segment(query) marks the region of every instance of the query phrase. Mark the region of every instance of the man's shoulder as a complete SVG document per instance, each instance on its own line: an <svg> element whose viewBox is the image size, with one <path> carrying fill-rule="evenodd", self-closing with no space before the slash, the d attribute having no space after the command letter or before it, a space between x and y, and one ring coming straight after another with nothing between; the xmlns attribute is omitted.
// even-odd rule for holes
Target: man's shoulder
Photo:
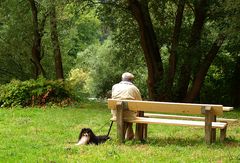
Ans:
<svg viewBox="0 0 240 163"><path fill-rule="evenodd" d="M116 84L114 84L112 88L114 89L115 88L119 88L117 87L122 88L134 90L138 90L138 89L133 83L126 81L122 81Z"/></svg>
<svg viewBox="0 0 240 163"><path fill-rule="evenodd" d="M122 81L118 84L131 85L135 85L131 82L127 81Z"/></svg>
<svg viewBox="0 0 240 163"><path fill-rule="evenodd" d="M120 85L120 83L117 83L112 86L113 87L115 87Z"/></svg>

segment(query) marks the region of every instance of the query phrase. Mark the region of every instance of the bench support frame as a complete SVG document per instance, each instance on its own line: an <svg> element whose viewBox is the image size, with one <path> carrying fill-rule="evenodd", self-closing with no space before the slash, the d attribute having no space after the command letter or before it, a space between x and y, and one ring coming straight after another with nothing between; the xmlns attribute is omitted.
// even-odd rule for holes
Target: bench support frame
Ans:
<svg viewBox="0 0 240 163"><path fill-rule="evenodd" d="M211 144L211 143L216 141L216 129L213 129L212 126L212 122L216 122L216 116L215 116L211 107L203 107L204 112L205 116L205 140L207 144Z"/></svg>
<svg viewBox="0 0 240 163"><path fill-rule="evenodd" d="M124 102L117 102L117 112L116 116L117 130L117 135L119 143L123 143L125 140L126 125L125 124L123 118Z"/></svg>
<svg viewBox="0 0 240 163"><path fill-rule="evenodd" d="M212 122L216 122L216 116L211 106L203 106L202 109L202 113L205 114L205 142L208 144L212 144L210 143L216 142L216 128L213 128L212 126ZM123 112L124 110L128 110L128 106L127 102L123 101L118 101L116 105L117 115L116 114L117 131L117 135L119 143L124 143L125 139L126 127L128 122L125 122L123 116ZM146 139L147 137L147 128L148 124L136 123L135 139L141 141ZM226 133L227 127L220 129L220 142L222 142L224 141L226 137ZM138 117L144 117L144 111L138 111Z"/></svg>

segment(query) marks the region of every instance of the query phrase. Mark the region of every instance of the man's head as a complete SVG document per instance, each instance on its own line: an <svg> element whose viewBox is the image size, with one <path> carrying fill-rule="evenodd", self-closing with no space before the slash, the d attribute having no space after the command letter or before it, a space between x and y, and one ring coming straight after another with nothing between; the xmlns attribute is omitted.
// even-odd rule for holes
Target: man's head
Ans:
<svg viewBox="0 0 240 163"><path fill-rule="evenodd" d="M122 81L128 81L132 82L134 78L134 75L128 72L126 72L122 74Z"/></svg>

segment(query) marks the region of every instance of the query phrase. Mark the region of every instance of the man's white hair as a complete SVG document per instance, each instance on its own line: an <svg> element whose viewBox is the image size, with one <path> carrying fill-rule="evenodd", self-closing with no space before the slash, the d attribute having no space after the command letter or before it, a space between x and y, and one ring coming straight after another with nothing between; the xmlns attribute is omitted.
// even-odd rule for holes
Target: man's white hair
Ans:
<svg viewBox="0 0 240 163"><path fill-rule="evenodd" d="M132 81L134 79L134 75L128 72L126 72L122 74L122 81Z"/></svg>

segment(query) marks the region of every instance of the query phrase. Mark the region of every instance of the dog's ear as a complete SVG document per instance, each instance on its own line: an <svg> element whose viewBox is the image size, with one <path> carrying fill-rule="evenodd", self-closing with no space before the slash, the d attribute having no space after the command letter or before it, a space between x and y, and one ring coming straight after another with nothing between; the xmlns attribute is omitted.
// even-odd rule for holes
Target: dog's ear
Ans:
<svg viewBox="0 0 240 163"><path fill-rule="evenodd" d="M92 138L95 138L96 136L92 130L90 128L89 132Z"/></svg>
<svg viewBox="0 0 240 163"><path fill-rule="evenodd" d="M84 127L80 132L78 141L79 140L80 140L82 136L86 129Z"/></svg>
<svg viewBox="0 0 240 163"><path fill-rule="evenodd" d="M80 131L81 135L85 130L84 128Z"/></svg>
<svg viewBox="0 0 240 163"><path fill-rule="evenodd" d="M88 127L88 132L90 135L94 135L93 131L89 128Z"/></svg>

